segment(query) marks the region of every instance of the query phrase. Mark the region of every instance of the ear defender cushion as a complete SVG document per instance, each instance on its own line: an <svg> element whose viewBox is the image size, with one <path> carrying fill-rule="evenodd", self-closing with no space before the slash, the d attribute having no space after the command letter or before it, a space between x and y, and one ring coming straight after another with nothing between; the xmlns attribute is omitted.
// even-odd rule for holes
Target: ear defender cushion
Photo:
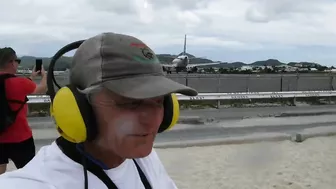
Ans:
<svg viewBox="0 0 336 189"><path fill-rule="evenodd" d="M84 94L81 94L74 86L68 85L61 88L56 94L53 100L51 105L51 109L50 113L54 120L58 131L62 137L71 142L76 143L80 143L90 139L96 134L95 125L94 115L91 107Z"/></svg>
<svg viewBox="0 0 336 189"><path fill-rule="evenodd" d="M163 120L159 128L158 133L164 132L164 131L172 129L177 122L179 117L179 103L176 94L171 94L164 97L164 115Z"/></svg>

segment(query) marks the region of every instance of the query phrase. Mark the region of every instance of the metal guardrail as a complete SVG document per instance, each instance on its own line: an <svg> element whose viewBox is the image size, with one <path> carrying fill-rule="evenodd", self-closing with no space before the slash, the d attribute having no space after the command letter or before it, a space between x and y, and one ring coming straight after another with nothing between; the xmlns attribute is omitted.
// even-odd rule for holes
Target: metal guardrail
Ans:
<svg viewBox="0 0 336 189"><path fill-rule="evenodd" d="M201 100L199 101L208 100L223 100L246 99L264 99L285 98L289 98L312 97L329 97L336 96L336 91L288 91L284 92L259 92L237 93L199 93L198 96L192 97L186 96L179 94L177 94L178 99L182 101L190 101ZM27 102L32 104L35 103L50 103L50 99L48 95L30 95L32 96L28 96L29 101Z"/></svg>
<svg viewBox="0 0 336 189"><path fill-rule="evenodd" d="M336 90L336 73L299 73L263 74L182 74L167 74L167 77L177 82L195 89L201 93L216 92L221 93L244 92L259 92L270 91L274 92L291 91L307 91ZM69 84L69 74L61 75L55 76L57 82L62 86ZM39 83L41 79L37 78L34 82Z"/></svg>

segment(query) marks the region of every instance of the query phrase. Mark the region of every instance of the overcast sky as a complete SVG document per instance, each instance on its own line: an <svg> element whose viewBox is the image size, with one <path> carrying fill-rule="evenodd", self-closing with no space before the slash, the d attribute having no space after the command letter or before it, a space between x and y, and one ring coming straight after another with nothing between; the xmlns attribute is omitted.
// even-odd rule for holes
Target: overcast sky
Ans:
<svg viewBox="0 0 336 189"><path fill-rule="evenodd" d="M17 0L9 1L1 0L0 5L0 45L14 47L19 55L51 56L60 48L70 42L90 37L103 32L114 32L133 35L142 40L157 53L179 54L183 49L184 34L187 34L187 52L194 55L221 61L243 61L249 63L254 61L275 58L284 62L295 61L314 61L326 65L336 65L336 1L332 0L183 0Z"/></svg>

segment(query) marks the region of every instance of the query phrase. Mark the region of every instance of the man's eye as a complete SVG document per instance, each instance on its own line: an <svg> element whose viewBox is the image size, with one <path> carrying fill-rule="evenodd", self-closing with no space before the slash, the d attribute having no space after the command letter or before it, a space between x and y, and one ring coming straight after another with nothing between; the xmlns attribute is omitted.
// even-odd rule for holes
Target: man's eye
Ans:
<svg viewBox="0 0 336 189"><path fill-rule="evenodd" d="M155 101L156 103L161 105L165 102L164 101L163 99L159 99Z"/></svg>
<svg viewBox="0 0 336 189"><path fill-rule="evenodd" d="M130 102L118 103L117 105L122 108L132 109L136 108L141 105L142 101L134 101Z"/></svg>

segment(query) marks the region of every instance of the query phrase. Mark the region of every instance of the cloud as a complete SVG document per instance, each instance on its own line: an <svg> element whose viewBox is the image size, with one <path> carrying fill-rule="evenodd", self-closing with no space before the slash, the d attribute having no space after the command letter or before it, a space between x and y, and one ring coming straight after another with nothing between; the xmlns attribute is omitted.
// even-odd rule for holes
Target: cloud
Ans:
<svg viewBox="0 0 336 189"><path fill-rule="evenodd" d="M17 49L18 53L42 56L51 56L60 48L70 42L87 38L100 33L108 31L133 35L144 41L156 51L162 53L178 53L182 50L184 34L188 34L187 49L199 56L213 57L225 61L227 57L238 60L255 59L277 56L281 59L297 59L293 53L304 55L309 52L309 57L301 56L302 59L314 57L323 57L318 59L330 65L336 56L330 53L323 56L320 52L308 50L312 47L318 47L329 49L336 49L336 25L332 23L336 17L336 3L332 0L274 0L150 0L126 0L122 1L112 0L74 0L70 1L62 0L18 0L14 1L0 1L1 10L0 15L0 46L12 46ZM233 51L232 55L226 55ZM250 56L252 52L256 56Z"/></svg>
<svg viewBox="0 0 336 189"><path fill-rule="evenodd" d="M246 11L246 16L247 20L254 22L268 22L276 20L286 19L290 19L296 16L303 16L309 17L323 11L323 7L326 1L322 0L298 0L294 1L288 0L277 1L273 0L258 0L253 3Z"/></svg>

